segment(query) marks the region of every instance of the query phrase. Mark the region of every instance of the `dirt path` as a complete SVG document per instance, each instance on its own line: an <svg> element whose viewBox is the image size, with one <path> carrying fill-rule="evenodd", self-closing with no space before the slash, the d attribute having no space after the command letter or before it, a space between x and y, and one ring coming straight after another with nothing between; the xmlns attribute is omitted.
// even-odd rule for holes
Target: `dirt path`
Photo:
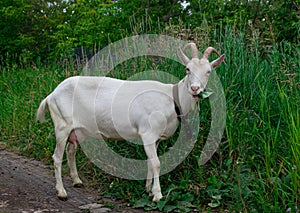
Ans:
<svg viewBox="0 0 300 213"><path fill-rule="evenodd" d="M61 201L56 198L55 189L55 180L51 171L48 166L46 166L41 162L11 153L4 150L0 150L0 212L80 212L79 207L86 204L91 203L95 200L95 195L84 192L84 189L73 188L70 180L64 178L65 187L68 192L69 198L67 201Z"/></svg>
<svg viewBox="0 0 300 213"><path fill-rule="evenodd" d="M55 186L55 179L52 170L41 162L0 149L0 213L7 212L35 213L48 212L70 213L83 212L123 212L143 212L142 210L132 209L123 207L115 209L111 209L100 206L96 203L98 203L96 193L88 192L83 188L74 188L69 177L64 177L64 182L69 198L67 201L61 201L56 197ZM87 205L90 207L88 209L82 210ZM93 210L92 205L98 205L98 206Z"/></svg>

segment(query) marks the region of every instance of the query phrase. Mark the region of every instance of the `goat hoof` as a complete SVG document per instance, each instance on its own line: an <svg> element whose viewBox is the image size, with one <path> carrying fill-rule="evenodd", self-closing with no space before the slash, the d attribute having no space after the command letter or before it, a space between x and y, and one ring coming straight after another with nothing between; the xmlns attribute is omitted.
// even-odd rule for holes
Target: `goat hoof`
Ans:
<svg viewBox="0 0 300 213"><path fill-rule="evenodd" d="M158 194L155 194L153 198L153 202L157 202L163 197L161 193L156 193Z"/></svg>
<svg viewBox="0 0 300 213"><path fill-rule="evenodd" d="M58 197L59 200L63 201L67 201L68 199L68 197Z"/></svg>
<svg viewBox="0 0 300 213"><path fill-rule="evenodd" d="M74 178L73 183L73 187L78 188L84 187L83 186L83 184L81 180L77 177L78 178Z"/></svg>
<svg viewBox="0 0 300 213"><path fill-rule="evenodd" d="M66 201L68 199L67 194L65 190L64 190L60 192L58 192L57 196L59 200Z"/></svg>
<svg viewBox="0 0 300 213"><path fill-rule="evenodd" d="M83 183L74 183L73 186L75 188L82 188L83 187Z"/></svg>

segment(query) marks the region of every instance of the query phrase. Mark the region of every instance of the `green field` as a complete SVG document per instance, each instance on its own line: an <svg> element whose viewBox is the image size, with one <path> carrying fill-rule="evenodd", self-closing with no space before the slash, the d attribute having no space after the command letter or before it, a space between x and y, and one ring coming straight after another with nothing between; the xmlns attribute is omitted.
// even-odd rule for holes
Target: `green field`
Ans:
<svg viewBox="0 0 300 213"><path fill-rule="evenodd" d="M226 54L226 64L222 64L216 71L222 83L226 99L226 127L220 147L211 159L203 166L198 163L201 151L207 137L211 122L209 101L205 99L201 100L200 122L200 133L195 147L186 160L172 172L161 177L161 182L164 198L156 204L152 203L144 190L144 181L131 181L118 178L106 174L91 164L80 150L78 157L78 167L85 184L101 188L101 196L113 197L124 200L134 206L146 209L155 209L165 211L187 211L193 208L208 212L212 211L220 212L228 210L232 212L285 212L289 210L296 213L300 208L300 109L300 53L297 45L284 42L270 46L263 46L257 37L247 38L241 33L236 33L232 30L228 29L216 33L216 40L209 41L204 39L202 43L197 44L202 53L209 43L222 53ZM0 67L0 141L6 143L8 148L21 154L43 160L52 165L51 156L55 146L55 139L53 126L49 114L46 124L35 123L35 114L41 100L48 94L64 79L71 76L80 74L82 68L75 66L71 61L62 61L58 63L37 63L24 65L8 64ZM170 60L141 57L126 62L118 67L111 75L116 77L125 79L132 74L148 69L157 69L168 72L180 78L184 77L184 67ZM116 142L110 141L110 147L127 157L138 158L144 158L143 147L125 142ZM161 153L168 149L172 144L173 138L158 147ZM67 174L66 161L62 170Z"/></svg>

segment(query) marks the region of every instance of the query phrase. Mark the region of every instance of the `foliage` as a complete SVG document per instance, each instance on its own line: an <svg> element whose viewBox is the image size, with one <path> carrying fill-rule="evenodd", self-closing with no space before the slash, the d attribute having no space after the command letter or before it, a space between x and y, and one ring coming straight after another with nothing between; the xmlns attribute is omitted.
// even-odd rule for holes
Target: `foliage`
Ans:
<svg viewBox="0 0 300 213"><path fill-rule="evenodd" d="M299 170L300 166L299 157L300 152L299 143L299 107L300 102L299 87L299 52L295 50L294 45L284 42L272 46L269 51L260 51L259 36L250 43L246 42L244 34L238 33L233 29L226 29L224 34L220 32L220 36L210 40L217 43L207 43L226 53L226 65L222 65L218 70L218 74L223 84L227 101L227 118L226 131L219 150L205 166L198 165L202 147L209 129L210 115L208 110L209 106L205 100L201 101L201 119L199 141L187 159L171 173L161 177L164 199L156 204L151 203L143 190L145 181L128 181L110 176L100 171L91 164L80 151L78 157L78 167L86 182L101 188L102 196L114 197L125 200L136 207L166 211L186 211L196 208L203 211L217 209L217 211L228 210L233 211L276 212L285 209L296 210L299 206ZM57 84L67 77L78 73L73 65L67 62L66 64L46 65L39 63L35 66L20 69L17 65L1 67L1 76L0 80L1 90L1 141L6 141L8 146L24 154L51 162L51 155L55 146L53 128L49 118L47 124L40 125L34 122L35 113L39 103L45 96L55 88ZM139 159L145 156L142 148L128 143L113 142L109 145L120 154ZM165 69L178 76L182 76L181 67L171 61L157 60L154 64L151 58L147 64L148 68ZM131 60L118 69L134 70L145 58ZM159 146L159 152L166 150L174 142L170 141Z"/></svg>
<svg viewBox="0 0 300 213"><path fill-rule="evenodd" d="M116 1L94 0L79 0L75 1L55 0L40 1L36 0L3 0L0 4L0 53L4 59L17 61L26 59L31 62L38 60L54 59L58 60L73 57L77 49L83 47L88 50L88 54L94 54L97 50L102 48L112 41L116 41L123 37L143 33L159 33L170 26L176 26L180 23L184 23L184 28L196 29L204 25L211 29L234 25L247 36L253 34L252 29L264 39L264 43L269 45L275 42L286 40L296 44L299 39L299 1L293 1L231 1L225 0L213 1L201 0L179 1L164 1L160 0L152 1L147 0L137 1L120 0Z"/></svg>
<svg viewBox="0 0 300 213"><path fill-rule="evenodd" d="M148 195L144 195L141 199L137 200L133 206L133 208L143 208L148 211L151 210L157 210L165 212L187 212L191 211L195 207L192 203L195 199L193 194L189 193L186 193L184 188L179 189L181 188L174 186L176 185L172 185L167 189L167 193L166 196L162 198L159 202L155 203L152 202L150 197Z"/></svg>
<svg viewBox="0 0 300 213"><path fill-rule="evenodd" d="M101 189L101 195L125 200L133 206L149 210L174 211L185 212L196 208L201 211L232 212L278 212L287 211L296 212L299 208L300 180L299 182L300 154L299 139L300 114L299 109L300 101L299 7L298 1L219 1L191 0L185 9L175 1L128 1L122 0L115 2L97 0L57 1L2 0L0 4L0 43L1 47L0 86L0 141L6 142L9 148L26 155L51 162L51 156L55 147L53 127L49 115L46 124L38 124L34 121L39 102L57 86L63 79L80 73L80 67L75 66L72 59L77 47L91 54L109 43L130 35L146 33L161 33L184 39L196 41L201 50L212 45L226 55L226 64L221 65L217 71L225 91L227 114L226 129L219 149L206 165L199 165L198 161L209 130L210 116L209 103L201 99L200 130L197 144L186 160L172 172L161 177L164 199L154 205L144 190L144 181L130 181L110 176L93 166L80 150L77 156L79 170L86 183ZM145 69L157 69L170 72L181 78L183 74L183 66L168 60L141 57L127 61L112 72L111 76L125 79L132 73L138 72L139 65L143 64ZM109 142L111 148L124 156L140 159L146 158L141 146L125 142ZM159 153L163 153L174 143L172 139L159 146Z"/></svg>
<svg viewBox="0 0 300 213"><path fill-rule="evenodd" d="M207 19L208 25L217 27L221 22L223 26L230 25L234 25L243 30L244 33L248 33L252 26L259 32L260 36L268 40L269 44L276 41L288 40L296 43L299 38L299 1L260 1L262 0L250 1L246 0L240 1L232 1L228 0L222 1L195 0L193 1L189 1L190 3L186 10L191 10L192 18L188 17L185 21L190 22L195 26L199 26L199 20L203 20L203 16Z"/></svg>

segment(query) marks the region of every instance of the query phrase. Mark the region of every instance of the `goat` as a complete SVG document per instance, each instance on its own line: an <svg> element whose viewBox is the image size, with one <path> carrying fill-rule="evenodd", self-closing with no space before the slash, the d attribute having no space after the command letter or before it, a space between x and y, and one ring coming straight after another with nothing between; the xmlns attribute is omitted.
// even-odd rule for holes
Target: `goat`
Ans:
<svg viewBox="0 0 300 213"><path fill-rule="evenodd" d="M78 176L75 159L76 148L78 143L82 142L91 137L97 139L103 138L122 139L131 139L138 138L142 139L143 144L147 157L148 172L147 173L146 188L147 192L152 191L154 203L158 201L162 198L161 188L159 183L160 163L157 153L156 141L171 137L174 133L179 125L178 111L175 107L179 108L182 115L186 115L194 106L198 99L198 95L203 92L207 84L211 70L216 67L224 61L225 55L220 56L217 50L212 47L207 48L202 58L198 59L198 49L194 43L188 43L182 50L179 46L177 53L180 59L186 67L186 75L178 84L164 84L160 82L147 80L137 81L128 81L105 77L99 77L79 76L67 78L57 86L55 90L50 94L41 102L37 112L37 119L42 123L45 119L45 109L49 109L55 127L56 143L56 147L53 156L55 171L56 185L57 195L59 199L67 199L67 194L62 182L61 171L61 166L66 143L68 142L66 150L67 154L67 159L74 187L83 183ZM184 50L189 47L192 49L192 59L190 59L184 54ZM213 51L219 56L216 60L209 62L208 58ZM174 87L179 100L174 100L173 93Z"/></svg>

